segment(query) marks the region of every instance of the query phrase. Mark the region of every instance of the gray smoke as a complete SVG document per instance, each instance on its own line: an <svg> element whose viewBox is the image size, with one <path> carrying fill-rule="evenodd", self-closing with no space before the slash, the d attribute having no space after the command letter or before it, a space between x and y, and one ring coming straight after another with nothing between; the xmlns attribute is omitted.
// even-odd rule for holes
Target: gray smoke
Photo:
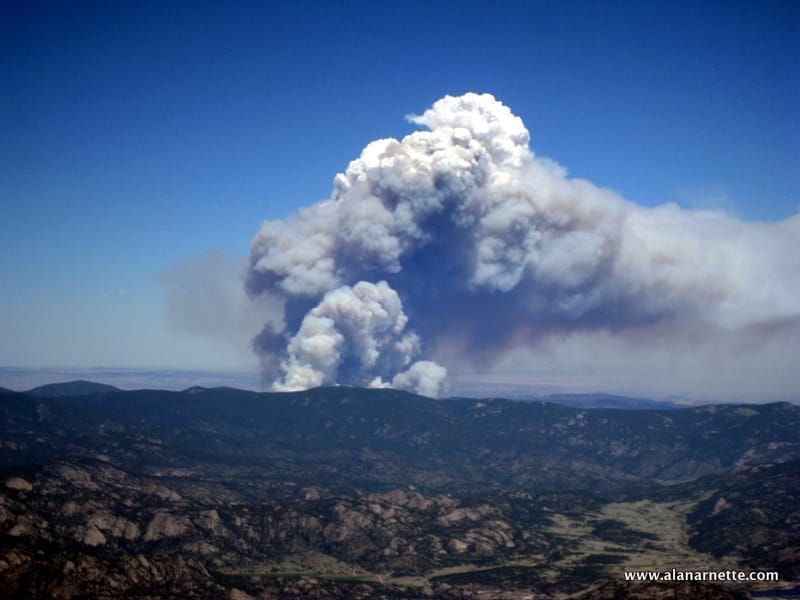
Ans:
<svg viewBox="0 0 800 600"><path fill-rule="evenodd" d="M281 327L280 318L281 304L273 301L267 294L257 298L248 298L242 291L243 281L247 271L247 262L245 257L230 251L214 250L184 261L161 273L157 279L163 291L166 310L165 321L170 329L225 346L237 351L244 351L251 361L252 355L249 348L254 332L264 325L271 313L277 320L276 326Z"/></svg>
<svg viewBox="0 0 800 600"><path fill-rule="evenodd" d="M332 197L283 221L266 221L253 241L246 286L249 294L282 307L282 318L272 320L253 341L266 373L278 389L300 389L321 384L388 385L435 396L442 392L447 370L428 358L466 359L485 367L515 348L531 347L552 336L599 331L625 335L665 325L731 331L800 321L800 214L775 224L745 223L719 212L685 210L673 205L645 209L587 181L569 178L562 166L532 153L525 124L491 95L445 96L412 122L425 128L403 138L374 141L335 179Z"/></svg>
<svg viewBox="0 0 800 600"><path fill-rule="evenodd" d="M361 281L352 287L344 286L327 293L319 304L306 314L296 335L291 338L287 347L288 358L283 362L284 378L274 383L277 389L303 389L341 380L366 383L368 378L370 386L383 386L382 376L388 373L395 373L409 365L413 356L419 352L419 337L404 331L408 320L403 311L399 296L384 280L377 284Z"/></svg>

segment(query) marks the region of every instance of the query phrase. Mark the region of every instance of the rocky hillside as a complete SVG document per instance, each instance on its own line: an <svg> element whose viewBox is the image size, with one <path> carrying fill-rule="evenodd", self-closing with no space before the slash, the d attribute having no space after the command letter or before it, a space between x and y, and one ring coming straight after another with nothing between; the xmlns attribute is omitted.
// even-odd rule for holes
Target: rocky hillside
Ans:
<svg viewBox="0 0 800 600"><path fill-rule="evenodd" d="M41 398L19 393L0 394L0 585L9 597L139 596L306 598L516 598L525 593L545 597L568 593L600 598L611 589L639 590L620 582L622 570L673 567L779 568L785 581L797 575L798 495L798 408L790 405L719 406L676 410L583 410L553 404L485 400L432 400L394 391L335 388L292 394L259 394L234 390L192 388L183 392L141 391ZM703 587L704 598L724 597L739 590Z"/></svg>
<svg viewBox="0 0 800 600"><path fill-rule="evenodd" d="M688 517L690 528L690 544L698 550L721 557L735 554L742 557L755 568L780 570L788 579L800 579L800 545L797 540L800 535L800 462L794 461L788 463L741 468L719 477L710 478L695 485L695 489L713 490Z"/></svg>

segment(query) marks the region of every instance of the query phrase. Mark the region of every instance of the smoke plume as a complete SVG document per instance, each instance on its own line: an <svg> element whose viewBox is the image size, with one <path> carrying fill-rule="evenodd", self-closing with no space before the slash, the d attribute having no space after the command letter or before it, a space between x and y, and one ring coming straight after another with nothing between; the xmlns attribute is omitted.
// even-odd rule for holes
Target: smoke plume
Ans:
<svg viewBox="0 0 800 600"><path fill-rule="evenodd" d="M552 336L597 332L626 335L665 327L695 327L728 332L800 321L800 214L775 224L746 223L716 211L689 211L671 204L645 209L587 181L569 178L562 167L531 152L529 134L521 119L489 94L443 98L411 122L426 128L402 138L372 141L335 181L331 199L301 210L286 221L266 221L253 240L246 285L249 295L281 306L282 318L271 320L253 342L266 374L278 389L299 389L331 383L398 387L434 396L442 392L447 370L429 359L443 357L485 367L515 348L532 347Z"/></svg>

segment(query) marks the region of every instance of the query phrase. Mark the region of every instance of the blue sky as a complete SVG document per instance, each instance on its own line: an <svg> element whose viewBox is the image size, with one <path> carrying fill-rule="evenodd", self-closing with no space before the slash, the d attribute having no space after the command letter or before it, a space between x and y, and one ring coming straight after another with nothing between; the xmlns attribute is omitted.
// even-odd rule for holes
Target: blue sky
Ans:
<svg viewBox="0 0 800 600"><path fill-rule="evenodd" d="M262 220L281 218L330 194L332 178L372 140L411 132L404 115L422 112L445 93L490 92L521 116L531 133L533 151L557 160L573 175L606 186L645 206L674 201L687 208L720 208L747 220L777 221L796 213L800 204L800 3L790 1L726 2L286 2L7 2L2 5L0 125L0 364L22 366L247 368L243 354L168 330L159 275L184 260L219 247L244 255Z"/></svg>

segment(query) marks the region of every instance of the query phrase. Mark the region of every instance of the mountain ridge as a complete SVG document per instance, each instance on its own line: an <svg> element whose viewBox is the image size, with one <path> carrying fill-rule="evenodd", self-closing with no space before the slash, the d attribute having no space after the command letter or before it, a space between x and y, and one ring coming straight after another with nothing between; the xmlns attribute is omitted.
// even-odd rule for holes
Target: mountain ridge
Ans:
<svg viewBox="0 0 800 600"><path fill-rule="evenodd" d="M512 598L527 594L546 598L586 592L609 580L619 589L622 570L752 568L777 569L785 580L800 578L795 559L800 540L796 499L800 493L800 408L787 403L714 405L676 409L577 408L548 402L495 399L432 399L396 390L337 387L276 394L194 386L183 391L121 390L78 396L37 397L26 393L0 393L0 585L19 597L97 594L229 598L236 591L256 597L305 598ZM710 598L728 597L739 588L703 588Z"/></svg>
<svg viewBox="0 0 800 600"><path fill-rule="evenodd" d="M115 431L124 436L168 436L163 443L176 456L203 457L248 456L248 460L284 464L286 468L304 454L321 454L310 468L315 477L328 472L381 486L397 483L435 487L460 481L467 485L480 485L484 481L499 481L524 487L549 485L553 488L591 489L595 486L607 491L638 482L684 480L720 472L737 465L800 457L800 408L786 403L755 405L712 405L679 409L579 409L541 401L431 399L396 390L335 387L296 392L261 393L242 390L194 388L190 393L153 390L116 391L90 395L39 398L23 395L6 396L0 419L4 431L17 436L47 435L47 443L37 444L45 456L57 456L64 442L71 444L72 452L91 454L96 443L113 455L117 450L105 431ZM370 468L370 452L383 455L386 472ZM458 458L451 473L439 473L437 463ZM345 471L332 465L346 455L351 464ZM15 452L0 451L0 461L13 463ZM75 440L76 436L88 445L81 451ZM137 453L135 459L147 463L147 454Z"/></svg>
<svg viewBox="0 0 800 600"><path fill-rule="evenodd" d="M112 385L85 380L74 380L72 381L47 384L33 388L24 393L43 398L66 396L79 396L118 391L123 391Z"/></svg>

